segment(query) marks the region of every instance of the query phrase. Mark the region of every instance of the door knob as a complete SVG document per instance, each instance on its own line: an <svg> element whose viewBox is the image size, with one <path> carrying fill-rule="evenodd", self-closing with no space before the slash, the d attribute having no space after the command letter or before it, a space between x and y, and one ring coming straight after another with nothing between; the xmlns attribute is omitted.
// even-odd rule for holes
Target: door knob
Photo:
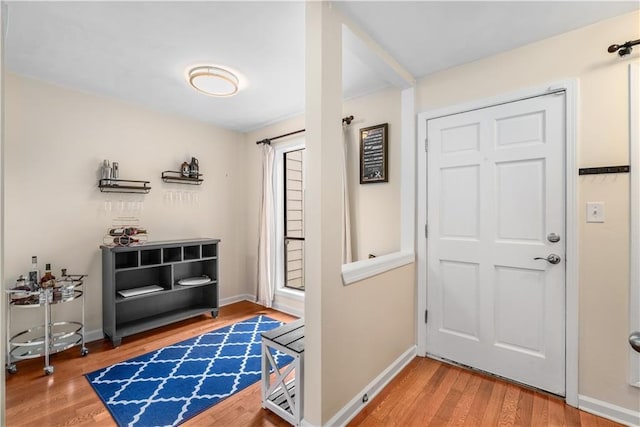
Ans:
<svg viewBox="0 0 640 427"><path fill-rule="evenodd" d="M629 342L631 346L635 351L640 353L640 331L637 331L632 333L629 337Z"/></svg>
<svg viewBox="0 0 640 427"><path fill-rule="evenodd" d="M559 255L555 254L551 254L546 257L547 258L541 257L537 257L533 259L536 260L545 260L550 263L552 264L556 264L560 263L561 259L561 258Z"/></svg>

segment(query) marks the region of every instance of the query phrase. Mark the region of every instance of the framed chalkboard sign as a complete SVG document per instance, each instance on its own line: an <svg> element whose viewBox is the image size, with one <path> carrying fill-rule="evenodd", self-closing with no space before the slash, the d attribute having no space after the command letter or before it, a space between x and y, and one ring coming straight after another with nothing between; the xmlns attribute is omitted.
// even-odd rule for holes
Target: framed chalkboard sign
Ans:
<svg viewBox="0 0 640 427"><path fill-rule="evenodd" d="M360 184L380 182L388 182L387 154L388 138L388 123L378 125L360 129Z"/></svg>

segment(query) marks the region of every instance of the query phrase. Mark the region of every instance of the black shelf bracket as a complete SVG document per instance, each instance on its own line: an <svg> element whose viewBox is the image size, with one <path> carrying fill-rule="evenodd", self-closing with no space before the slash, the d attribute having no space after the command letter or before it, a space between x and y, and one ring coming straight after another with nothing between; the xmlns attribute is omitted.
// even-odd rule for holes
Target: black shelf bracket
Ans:
<svg viewBox="0 0 640 427"><path fill-rule="evenodd" d="M181 172L175 171L163 171L161 177L163 182L170 183L174 183L196 185L200 185L203 181L202 174L198 173L196 177L186 177L181 174Z"/></svg>
<svg viewBox="0 0 640 427"><path fill-rule="evenodd" d="M146 194L150 192L151 188L149 185L150 181L131 180L115 179L100 179L98 185L101 192L124 193Z"/></svg>

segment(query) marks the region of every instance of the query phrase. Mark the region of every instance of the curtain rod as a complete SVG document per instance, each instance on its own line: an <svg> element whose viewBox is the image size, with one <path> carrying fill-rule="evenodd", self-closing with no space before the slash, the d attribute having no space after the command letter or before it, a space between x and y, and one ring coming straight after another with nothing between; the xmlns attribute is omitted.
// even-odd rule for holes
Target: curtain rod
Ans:
<svg viewBox="0 0 640 427"><path fill-rule="evenodd" d="M282 138L300 133L305 132L305 129L302 129L274 137L261 140L256 142L257 145L262 144L269 144L274 140ZM345 124L350 125L352 120L354 119L354 115L352 115L342 118L342 123Z"/></svg>

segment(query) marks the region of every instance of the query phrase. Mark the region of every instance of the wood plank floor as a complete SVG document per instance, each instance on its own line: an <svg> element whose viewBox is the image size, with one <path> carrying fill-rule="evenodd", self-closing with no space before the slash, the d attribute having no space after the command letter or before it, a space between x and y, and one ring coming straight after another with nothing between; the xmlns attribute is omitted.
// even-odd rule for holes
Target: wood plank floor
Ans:
<svg viewBox="0 0 640 427"><path fill-rule="evenodd" d="M568 406L561 399L529 389L486 375L442 363L433 359L417 357L402 370L348 425L352 427L359 426L494 426L563 426L612 427L621 425Z"/></svg>
<svg viewBox="0 0 640 427"><path fill-rule="evenodd" d="M562 401L512 384L423 358L416 358L351 422L349 426L441 426L448 425L471 426L588 426L610 427L616 424L564 405ZM120 347L113 349L110 343L102 340L87 344L91 354L81 358L77 347L51 357L56 372L50 376L44 375L42 359L18 362L18 373L6 377L6 426L116 426L114 421L83 375L101 368L262 313L287 323L294 317L247 302L241 302L221 308L218 319L203 316L124 339ZM260 384L257 383L212 407L182 425L189 427L204 426L248 426L278 427L289 425L269 411L261 408Z"/></svg>

